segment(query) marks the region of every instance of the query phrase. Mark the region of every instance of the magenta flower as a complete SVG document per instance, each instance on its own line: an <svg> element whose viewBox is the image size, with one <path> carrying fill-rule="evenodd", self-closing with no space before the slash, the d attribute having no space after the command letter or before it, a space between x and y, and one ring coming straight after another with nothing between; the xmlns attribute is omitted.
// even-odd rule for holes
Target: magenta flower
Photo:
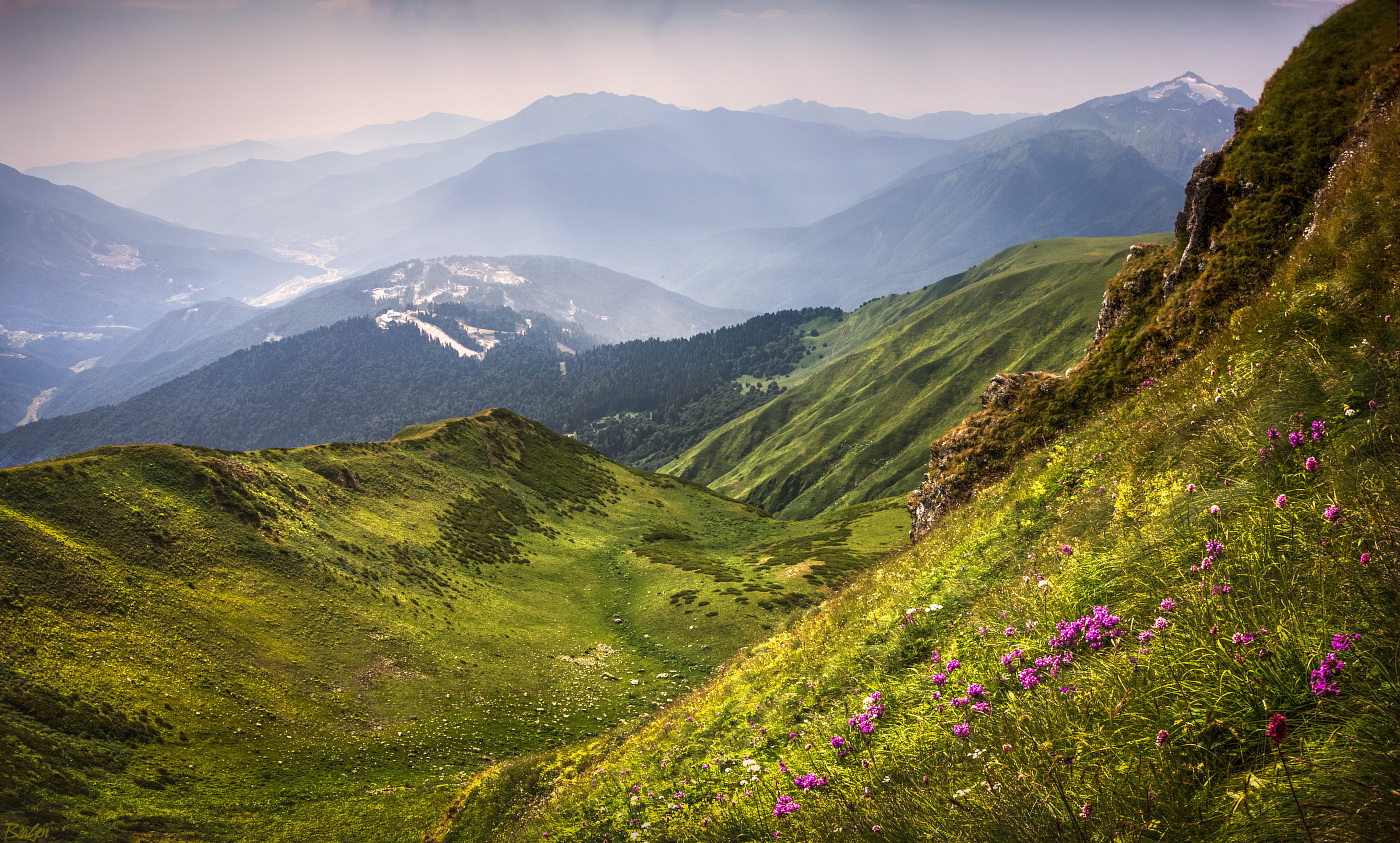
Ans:
<svg viewBox="0 0 1400 843"><path fill-rule="evenodd" d="M1169 625L1169 621L1162 617L1160 617L1155 620L1153 627L1158 630L1163 630Z"/></svg>
<svg viewBox="0 0 1400 843"><path fill-rule="evenodd" d="M1364 552L1360 554L1359 562L1363 565L1369 565L1371 560L1371 556L1369 552Z"/></svg>
<svg viewBox="0 0 1400 843"><path fill-rule="evenodd" d="M962 739L966 739L970 736L971 728L970 724L966 722L962 722L964 723L953 725L952 732L955 737Z"/></svg>
<svg viewBox="0 0 1400 843"><path fill-rule="evenodd" d="M1266 729L1266 734L1270 741L1276 746L1280 745L1287 738L1288 730L1286 717L1282 714L1275 714L1271 717Z"/></svg>
<svg viewBox="0 0 1400 843"><path fill-rule="evenodd" d="M774 816L780 818L796 812L802 807L791 796L782 795L778 797L773 810Z"/></svg>
<svg viewBox="0 0 1400 843"><path fill-rule="evenodd" d="M1080 818L1087 820L1092 818L1093 809L1091 804L1086 803L1082 805L1079 814Z"/></svg>
<svg viewBox="0 0 1400 843"><path fill-rule="evenodd" d="M1323 515L1329 522L1334 523L1342 518L1342 511L1340 507L1335 505L1331 505L1325 509Z"/></svg>
<svg viewBox="0 0 1400 843"><path fill-rule="evenodd" d="M1221 508L1217 505L1212 505L1209 510L1211 515L1217 515L1221 512Z"/></svg>
<svg viewBox="0 0 1400 843"><path fill-rule="evenodd" d="M1314 457L1310 456L1306 458L1304 465L1305 470L1309 472L1313 472L1317 470L1319 466L1317 459Z"/></svg>
<svg viewBox="0 0 1400 843"><path fill-rule="evenodd" d="M1173 611L1178 605L1176 600L1171 598L1164 598L1159 605L1159 609L1163 611Z"/></svg>
<svg viewBox="0 0 1400 843"><path fill-rule="evenodd" d="M1278 430L1273 428L1269 428L1266 433L1268 440L1277 440L1280 438L1280 434Z"/></svg>
<svg viewBox="0 0 1400 843"><path fill-rule="evenodd" d="M1171 742L1170 733L1166 730L1159 730L1155 739L1157 747L1165 746Z"/></svg>
<svg viewBox="0 0 1400 843"><path fill-rule="evenodd" d="M1276 506L1281 509L1286 507L1288 503L1288 498L1286 494L1279 494L1275 500Z"/></svg>
<svg viewBox="0 0 1400 843"><path fill-rule="evenodd" d="M1073 548L1067 544L1060 547L1060 551L1066 556L1071 556L1073 553Z"/></svg>
<svg viewBox="0 0 1400 843"><path fill-rule="evenodd" d="M822 787L828 785L828 780L814 773L807 773L797 776L794 780L794 785L806 791L816 788Z"/></svg>
<svg viewBox="0 0 1400 843"><path fill-rule="evenodd" d="M1342 652L1350 648L1354 642L1360 639L1362 635L1353 633L1351 634L1341 633L1343 634L1334 634L1332 642L1332 649L1336 652Z"/></svg>
<svg viewBox="0 0 1400 843"><path fill-rule="evenodd" d="M1018 674L1018 679L1020 683L1024 688L1029 689L1039 685L1041 680L1039 673L1036 668L1028 668L1021 670Z"/></svg>

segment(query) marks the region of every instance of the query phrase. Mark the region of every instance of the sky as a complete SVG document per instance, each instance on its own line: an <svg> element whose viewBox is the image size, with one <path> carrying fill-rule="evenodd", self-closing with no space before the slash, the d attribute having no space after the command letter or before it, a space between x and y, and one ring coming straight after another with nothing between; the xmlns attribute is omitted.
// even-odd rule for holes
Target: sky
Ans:
<svg viewBox="0 0 1400 843"><path fill-rule="evenodd" d="M1304 34L1338 7L1338 0L0 0L0 162L17 168L119 157L254 138L263 140L335 133L370 124L410 119L436 111L500 120L542 96L601 91L644 96L685 107L744 109L794 98L902 116L945 110L1048 113L1100 96L1141 88L1189 71L1257 97L1266 79Z"/></svg>

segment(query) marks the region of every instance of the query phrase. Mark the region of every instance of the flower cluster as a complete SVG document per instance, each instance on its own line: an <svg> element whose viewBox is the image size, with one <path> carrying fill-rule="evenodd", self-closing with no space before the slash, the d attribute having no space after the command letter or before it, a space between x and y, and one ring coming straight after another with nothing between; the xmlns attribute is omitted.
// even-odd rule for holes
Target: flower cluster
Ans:
<svg viewBox="0 0 1400 843"><path fill-rule="evenodd" d="M794 785L805 791L809 791L814 788L818 788L828 784L828 780L814 773L808 773L797 776L793 781Z"/></svg>
<svg viewBox="0 0 1400 843"><path fill-rule="evenodd" d="M863 702L864 710L847 721L849 725L864 734L869 734L874 731L877 719L885 715L886 709L880 702L883 696L878 692L872 692Z"/></svg>
<svg viewBox="0 0 1400 843"><path fill-rule="evenodd" d="M792 797L784 795L780 795L773 809L774 816L780 818L798 811L801 806Z"/></svg>
<svg viewBox="0 0 1400 843"><path fill-rule="evenodd" d="M1315 696L1337 696L1341 694L1336 678L1346 668L1346 663L1341 660L1339 653L1348 649L1360 638L1360 634L1343 634L1334 635L1332 643L1332 651L1324 655L1317 669L1312 671L1310 677L1310 688Z"/></svg>
<svg viewBox="0 0 1400 843"><path fill-rule="evenodd" d="M1120 620L1117 616L1111 615L1106 606L1093 607L1092 613L1073 621L1063 621L1057 624L1057 634L1050 639L1049 646L1058 649L1069 649L1078 641L1082 639L1090 648L1096 650L1112 642L1112 639L1123 634L1122 630L1116 628Z"/></svg>

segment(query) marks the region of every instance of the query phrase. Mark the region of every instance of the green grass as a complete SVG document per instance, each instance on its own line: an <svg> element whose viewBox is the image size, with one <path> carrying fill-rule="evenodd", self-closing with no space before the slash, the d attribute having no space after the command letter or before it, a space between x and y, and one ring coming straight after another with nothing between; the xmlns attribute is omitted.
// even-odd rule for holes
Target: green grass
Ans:
<svg viewBox="0 0 1400 843"><path fill-rule="evenodd" d="M1194 334L1192 355L1158 347L1157 380L1122 400L1093 403L1069 432L1041 431L1045 445L1026 453L941 520L922 543L868 573L784 632L743 653L722 675L656 720L617 735L505 764L472 781L425 840L761 840L1366 841L1400 839L1400 559L1395 533L1400 502L1400 319L1400 119L1395 111L1396 57L1372 52L1378 109L1326 178L1307 239L1286 226L1248 249L1277 252L1267 276L1237 279L1239 300L1209 337ZM1360 0L1309 36L1294 61L1326 61L1361 29L1395 32L1394 4ZM1113 618L1103 647L1054 637L1097 608ZM1333 655L1343 662L1332 693L1314 691L1315 672ZM868 735L856 727L874 691L882 709ZM1226 248L1210 258L1214 273L1245 265ZM827 782L804 792L793 779L810 772ZM1287 723L1287 736L1268 732L1275 717ZM802 807L780 817L782 796ZM1040 659L1073 654L1056 669ZM1140 359L1124 354L1120 376ZM1258 222L1246 205L1240 224Z"/></svg>
<svg viewBox="0 0 1400 843"><path fill-rule="evenodd" d="M704 680L740 647L758 641L840 581L907 540L896 501L844 516L842 541L816 547L794 567L822 569L812 558L841 553L842 571L817 582L772 565L767 547L828 526L784 523L682 480L627 469L508 411L408 430L392 441L246 453L168 446L108 448L0 472L0 645L7 654L0 682L0 820L58 839L124 840L147 834L182 840L398 840L431 824L466 778L500 759L562 745L644 718ZM659 534L685 550L658 554Z"/></svg>
<svg viewBox="0 0 1400 843"><path fill-rule="evenodd" d="M1032 242L1008 249L961 275L915 292L880 298L815 330L804 366L778 383L791 387L776 399L720 428L662 470L699 481L786 518L806 518L831 508L907 493L918 484L927 468L929 443L979 406L977 400L991 377L1001 371L1061 370L1078 361L1091 341L1105 284L1123 263L1128 247L1136 241L1167 242L1167 235L1126 238L1071 238Z"/></svg>

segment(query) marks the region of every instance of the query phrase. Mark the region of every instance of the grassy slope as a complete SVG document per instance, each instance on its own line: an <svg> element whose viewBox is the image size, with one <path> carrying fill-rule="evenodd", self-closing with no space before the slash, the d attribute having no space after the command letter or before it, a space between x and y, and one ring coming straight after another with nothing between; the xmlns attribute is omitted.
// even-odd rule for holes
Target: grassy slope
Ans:
<svg viewBox="0 0 1400 843"><path fill-rule="evenodd" d="M146 832L186 840L398 840L437 817L463 777L497 759L593 734L667 704L742 646L784 623L789 612L904 539L903 517L888 503L801 526L777 521L687 482L618 467L585 447L503 410L408 431L392 442L239 453L172 446L109 448L0 472L0 728L0 820L57 839L123 840Z"/></svg>
<svg viewBox="0 0 1400 843"><path fill-rule="evenodd" d="M1308 240L1283 239L1275 270L1196 356L1128 401L1101 405L1082 427L1021 461L1009 476L942 520L936 533L735 664L718 680L633 735L494 770L465 790L454 815L494 820L439 825L431 839L678 840L1060 840L1370 841L1400 838L1400 548L1393 529L1400 520L1400 431L1394 411L1400 396L1400 286L1400 122L1394 109L1396 58L1383 55L1371 81L1388 80L1389 109L1332 174ZM1360 0L1309 37L1294 59L1360 47L1356 32L1395 32L1394 4ZM1060 624L1089 614L1106 606L1123 634L1101 649L1050 644ZM885 712L867 737L849 723L871 691L880 691ZM553 791L522 816L511 817L507 784ZM1343 661L1334 693L1315 693L1309 682L1329 652ZM1077 657L1055 677L1041 664L1038 685L1020 678L1039 659L1069 651ZM964 708L970 683L984 685L985 713ZM799 773L819 773L828 783L805 792L792 782ZM1289 727L1276 746L1265 729L1277 714ZM802 808L781 818L773 812L780 796L792 797ZM848 739L852 753L838 758L831 737ZM1222 543L1216 560L1201 570L1211 541ZM1343 651L1335 635L1359 636Z"/></svg>
<svg viewBox="0 0 1400 843"><path fill-rule="evenodd" d="M973 410L990 377L1000 371L1061 370L1077 360L1091 340L1105 283L1122 264L1128 245L1138 241L1166 242L1163 237L1075 238L1033 242L1008 249L962 275L912 293L884 297L863 306L809 340L816 365L789 377L794 385L777 399L722 427L662 470L706 484L786 518L803 518L833 507L904 493L918 484L927 468L929 442ZM951 282L959 285L954 293L943 288Z"/></svg>

